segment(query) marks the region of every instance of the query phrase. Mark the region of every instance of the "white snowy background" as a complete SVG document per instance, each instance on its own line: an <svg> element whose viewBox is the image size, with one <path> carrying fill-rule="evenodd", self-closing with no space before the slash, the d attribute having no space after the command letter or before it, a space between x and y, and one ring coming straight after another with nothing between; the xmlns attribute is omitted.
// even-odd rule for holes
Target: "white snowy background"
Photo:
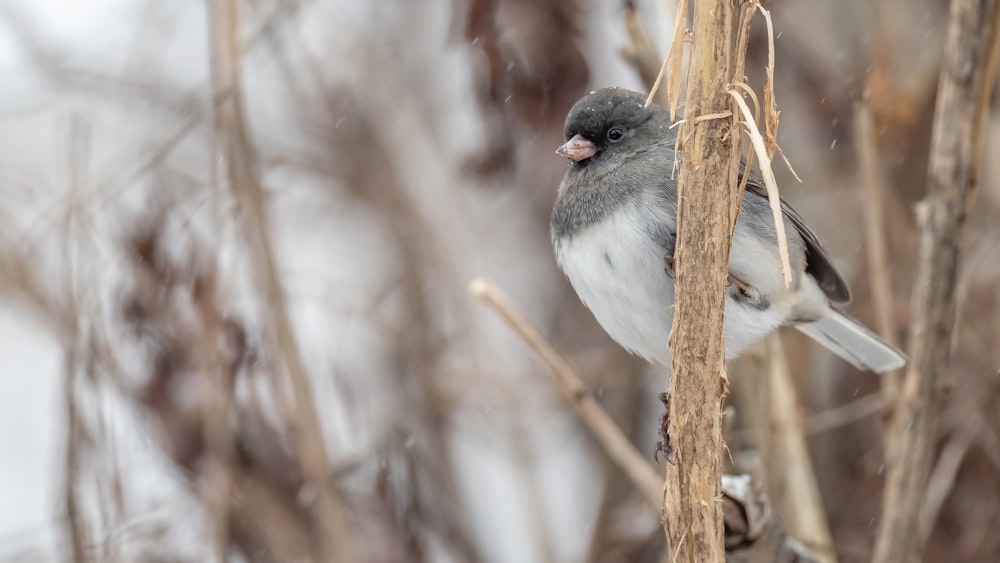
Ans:
<svg viewBox="0 0 1000 563"><path fill-rule="evenodd" d="M527 348L465 289L474 276L491 278L569 359L642 451L652 451L662 373L627 356L604 336L555 268L549 244L547 218L565 164L554 155L568 106L587 90L608 85L645 88L628 60L624 2L596 0L243 1L239 4L245 113L267 203L280 275L338 487L352 506L354 538L370 561L596 562L661 560L659 518L608 463ZM97 560L203 561L214 557L211 520L199 495L199 427L189 425L204 404L196 365L161 363L197 350L202 327L190 290L194 279L211 279L221 319L241 327L249 351L235 384L237 432L262 474L294 489L299 470L284 464L288 415L268 395L275 364L245 241L214 130L208 3L147 0L0 0L0 561L62 561L71 559L67 521L67 377L73 376L83 432L75 478L81 517ZM876 107L891 193L888 213L897 329L905 330L915 239L910 205L920 197L944 16L943 2L782 0L768 3L776 18L781 143L805 182L797 185L782 171L782 190L822 237L855 289L854 315L873 322L864 256L863 201L852 120L859 99L892 100ZM980 203L971 221L962 314L952 397L944 414L943 442L975 411L985 428L958 470L926 560L979 561L1000 558L1000 538L966 522L995 522L999 509L997 418L990 407L997 394L997 232L989 218L1000 202L1000 160L988 157ZM812 436L810 446L838 555L843 561L866 561L877 526L881 464L879 416L867 416ZM805 418L876 391L879 383L789 335L788 345ZM662 55L673 28L663 0L635 1L640 23ZM728 443L742 469L759 469L757 445L736 427ZM760 78L766 44L757 25L748 66L751 83ZM241 550L237 537L226 555L233 561L270 560ZM150 283L148 266L173 275L168 290ZM135 244L149 234L156 242L154 254L141 254ZM300 510L310 493L299 488L286 500ZM999 136L994 118L987 146Z"/></svg>

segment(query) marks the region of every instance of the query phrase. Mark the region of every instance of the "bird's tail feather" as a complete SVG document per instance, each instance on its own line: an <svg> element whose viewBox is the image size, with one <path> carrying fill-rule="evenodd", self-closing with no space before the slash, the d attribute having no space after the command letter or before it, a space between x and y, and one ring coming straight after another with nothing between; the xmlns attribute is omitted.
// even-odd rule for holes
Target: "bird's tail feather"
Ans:
<svg viewBox="0 0 1000 563"><path fill-rule="evenodd" d="M859 369L873 371L879 373L890 371L902 367L906 361L905 355L900 351L877 336L854 319L837 311L833 311L829 316L817 321L795 325L796 328Z"/></svg>

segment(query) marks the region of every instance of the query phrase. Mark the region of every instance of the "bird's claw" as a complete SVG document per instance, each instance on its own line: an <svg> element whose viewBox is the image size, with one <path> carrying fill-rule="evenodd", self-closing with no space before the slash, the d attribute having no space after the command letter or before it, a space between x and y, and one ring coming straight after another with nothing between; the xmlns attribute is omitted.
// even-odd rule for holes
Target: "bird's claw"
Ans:
<svg viewBox="0 0 1000 563"><path fill-rule="evenodd" d="M670 393L662 392L657 396L664 405L664 412L660 419L659 428L659 437L656 443L653 459L658 463L660 462L659 457L662 453L664 458L667 463L674 464L671 457L672 451L672 447L668 432L670 413Z"/></svg>

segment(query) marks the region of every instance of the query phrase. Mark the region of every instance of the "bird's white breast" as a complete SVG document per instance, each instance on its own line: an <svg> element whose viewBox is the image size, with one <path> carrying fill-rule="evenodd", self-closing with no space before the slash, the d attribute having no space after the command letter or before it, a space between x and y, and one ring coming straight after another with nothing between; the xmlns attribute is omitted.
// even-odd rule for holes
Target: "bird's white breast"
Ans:
<svg viewBox="0 0 1000 563"><path fill-rule="evenodd" d="M651 236L649 226L669 222L668 229L674 231L674 221L658 207L637 202L621 207L599 222L556 242L557 260L579 296L608 334L623 347L647 359L670 366L670 354L667 344L672 322L674 293L673 279L666 274L666 249ZM727 297L724 330L727 358L733 358L755 341L782 324L789 314L787 305L778 299L765 311L736 302Z"/></svg>
<svg viewBox="0 0 1000 563"><path fill-rule="evenodd" d="M653 224L652 210L635 205L625 205L601 221L559 241L556 250L558 262L579 296L607 333L623 347L643 357L669 365L670 358L667 343L672 320L673 282L665 273L665 249L650 236L644 225Z"/></svg>

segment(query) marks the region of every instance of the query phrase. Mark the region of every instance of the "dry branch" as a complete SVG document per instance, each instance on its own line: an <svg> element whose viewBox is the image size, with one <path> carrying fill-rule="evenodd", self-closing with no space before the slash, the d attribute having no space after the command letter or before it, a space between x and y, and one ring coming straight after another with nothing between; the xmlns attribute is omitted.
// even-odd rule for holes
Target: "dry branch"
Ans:
<svg viewBox="0 0 1000 563"><path fill-rule="evenodd" d="M891 401L881 392L869 394L843 405L826 410L811 416L803 421L803 429L806 435L818 434L842 427L882 412Z"/></svg>
<svg viewBox="0 0 1000 563"><path fill-rule="evenodd" d="M638 72L643 83L650 88L650 96L645 103L646 107L650 104L659 89L659 83L662 79L668 62L668 58L663 58L662 64L655 45L645 32L640 22L634 5L630 2L625 6L625 25L630 41L630 45L623 49L623 56ZM668 101L664 92L656 100L661 107L667 107Z"/></svg>
<svg viewBox="0 0 1000 563"><path fill-rule="evenodd" d="M69 544L71 548L71 560L75 563L84 563L93 559L90 555L90 533L78 497L78 488L82 470L81 457L81 449L86 441L80 409L77 386L83 366L90 367L89 351L86 346L86 336L80 330L68 348L65 366L64 392L67 426L65 455L64 496Z"/></svg>
<svg viewBox="0 0 1000 563"><path fill-rule="evenodd" d="M958 474L967 453L984 427L984 418L977 410L954 432L942 450L938 461L929 477L926 496L921 513L918 520L917 537L920 545L925 545L931 534L945 500L954 487Z"/></svg>
<svg viewBox="0 0 1000 563"><path fill-rule="evenodd" d="M500 291L486 280L476 279L470 286L470 291L497 311L504 319L535 351L550 369L556 382L609 457L629 478L652 507L661 507L661 482L649 463L634 447L619 427L603 409L566 361L515 308ZM724 532L727 560L749 563L781 561L805 563L817 560L811 552L790 536L772 510L767 496L751 487L750 476L720 476L721 494L714 502L724 514Z"/></svg>
<svg viewBox="0 0 1000 563"><path fill-rule="evenodd" d="M750 139L755 154L760 161L759 166L766 190L771 211L775 226L781 270L786 287L790 287L792 278L789 253L784 223L780 197L777 186L777 181L772 168L770 154L774 152L769 150L767 146L768 142L756 127L752 113L740 93L734 90L728 91L744 118L743 125ZM765 115L772 115L771 111L765 111Z"/></svg>
<svg viewBox="0 0 1000 563"><path fill-rule="evenodd" d="M737 197L740 134L731 98L726 94L727 83L737 76L742 77L742 69L734 69L736 13L734 3L725 0L693 3L692 48L687 80L685 121L679 134L679 167L677 244L675 256L676 287L673 324L669 344L672 354L670 385L671 409L668 431L675 463L667 465L664 499L664 525L675 560L693 563L724 561L722 505L720 501L722 438L721 408L726 389L723 314L730 236ZM730 111L734 116L699 121L698 116Z"/></svg>
<svg viewBox="0 0 1000 563"><path fill-rule="evenodd" d="M826 562L835 561L835 553L813 465L810 459L794 384L791 377L793 368L788 361L779 335L773 334L752 347L745 361L740 362L739 375L734 381L736 409L740 417L745 419L750 435L743 439L750 439L756 451L755 461L746 468L763 478L770 501L776 512L787 525L788 534L812 549L811 560ZM756 561L772 561L775 551L762 554ZM727 516L726 528L728 542L730 524Z"/></svg>
<svg viewBox="0 0 1000 563"><path fill-rule="evenodd" d="M199 485L201 497L212 524L212 544L207 548L212 551L214 561L225 562L229 541L230 499L233 489L233 482L235 449L234 434L231 422L232 388L234 377L230 374L217 345L223 332L222 320L218 314L217 285L213 277L209 277L210 282L196 285L196 298L204 334L195 345L200 366L203 400L202 429L205 439L207 457Z"/></svg>
<svg viewBox="0 0 1000 563"><path fill-rule="evenodd" d="M672 122L676 119L677 110L680 104L680 93L683 75L681 71L684 52L684 47L687 36L687 30L686 25L689 11L688 0L678 0L677 9L674 15L675 25L672 40L658 78L646 102L647 107L651 102L660 82L660 78L665 70L670 66L670 73L667 80L667 95L669 102Z"/></svg>
<svg viewBox="0 0 1000 563"><path fill-rule="evenodd" d="M660 507L662 494L662 483L650 464L635 448L621 430L599 404L562 356L557 353L528 321L521 316L500 292L487 281L477 278L470 286L470 291L496 310L538 354L549 368L559 386L613 462L630 478L645 498L655 507Z"/></svg>
<svg viewBox="0 0 1000 563"><path fill-rule="evenodd" d="M329 478L330 466L304 363L300 354L285 301L285 294L278 272L262 186L259 181L256 160L245 119L240 72L241 45L238 39L238 14L235 0L213 0L209 9L212 52L212 75L214 92L230 91L230 97L216 106L216 127L224 152L230 188L245 214L241 222L249 248L254 269L253 276L263 300L266 317L272 328L272 340L280 362L281 371L287 376L292 395L289 400L282 384L277 381L273 389L288 405L292 429L291 433L305 482L313 497L310 504L321 559L325 561L352 561L343 504Z"/></svg>
<svg viewBox="0 0 1000 563"><path fill-rule="evenodd" d="M881 528L875 551L875 563L919 561L923 546L915 537L935 448L941 381L949 363L956 312L956 293L961 235L969 207L978 184L982 154L984 125L994 79L1000 16L997 0L955 0L952 4L933 125L927 192L916 213L921 232L919 261L914 283L913 308L914 316L909 342L910 360L889 430L886 456L887 474Z"/></svg>
<svg viewBox="0 0 1000 563"><path fill-rule="evenodd" d="M287 561L307 561L314 559L313 540L307 532L308 528L298 517L293 498L262 473L236 465L232 474L234 494L229 497L231 521L228 526L235 542L244 552L254 554L250 561L274 562Z"/></svg>
<svg viewBox="0 0 1000 563"><path fill-rule="evenodd" d="M837 560L822 500L798 412L798 404L788 362L779 335L771 334L767 340L769 351L768 358L769 362L767 391L770 395L769 423L765 431L771 434L769 442L772 449L768 454L767 478L772 491L780 491L780 495L775 493L774 503L789 522L789 532L812 549L820 562L832 563Z"/></svg>
<svg viewBox="0 0 1000 563"><path fill-rule="evenodd" d="M858 108L855 118L856 143L863 180L866 204L864 208L865 218L865 243L872 297L878 331L890 344L898 344L898 338L894 325L893 298L887 238L888 234L885 222L884 196L886 192L884 174L881 167L874 123L871 110L865 104ZM898 370L880 375L885 396L893 399L898 395L899 375Z"/></svg>

